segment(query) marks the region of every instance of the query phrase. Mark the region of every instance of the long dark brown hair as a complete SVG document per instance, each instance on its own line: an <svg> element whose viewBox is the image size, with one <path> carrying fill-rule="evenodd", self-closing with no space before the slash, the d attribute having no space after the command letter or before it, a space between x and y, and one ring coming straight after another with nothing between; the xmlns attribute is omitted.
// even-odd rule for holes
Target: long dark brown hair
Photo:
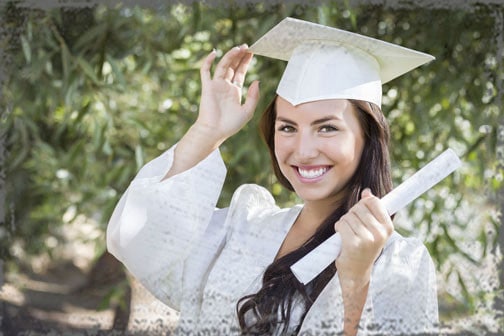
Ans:
<svg viewBox="0 0 504 336"><path fill-rule="evenodd" d="M357 110L357 116L364 135L365 142L359 165L346 187L348 194L344 202L329 215L318 227L317 231L302 246L278 259L272 262L265 271L261 288L257 293L244 296L237 302L237 314L242 333L246 335L270 335L276 330L285 335L289 329L292 307L300 301L305 307L298 325L294 327L297 333L307 312L320 293L337 271L334 262L330 265L306 286L300 283L290 270L290 266L316 247L334 233L334 224L355 204L359 201L362 190L369 187L376 196L381 197L392 189L389 153L389 131L388 124L379 107L371 103L358 100L349 100ZM283 186L292 191L293 187L281 172L275 155L274 140L276 113L276 96L263 113L259 125L261 134L268 147L276 177Z"/></svg>

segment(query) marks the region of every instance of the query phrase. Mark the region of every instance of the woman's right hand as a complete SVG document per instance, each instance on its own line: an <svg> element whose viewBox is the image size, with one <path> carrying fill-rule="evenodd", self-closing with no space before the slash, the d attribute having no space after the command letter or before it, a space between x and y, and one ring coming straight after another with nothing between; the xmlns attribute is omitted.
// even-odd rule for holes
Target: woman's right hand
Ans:
<svg viewBox="0 0 504 336"><path fill-rule="evenodd" d="M252 117L259 98L259 82L255 81L250 85L245 102L242 105L242 88L248 68L253 56L248 50L247 44L239 47L235 47L227 52L217 64L213 77L210 72L211 66L216 56L215 50L206 57L201 67L200 72L202 84L202 91L198 118L193 126L204 130L207 135L216 138L208 140L218 142L219 144L239 131Z"/></svg>
<svg viewBox="0 0 504 336"><path fill-rule="evenodd" d="M209 71L216 55L215 50L206 57L201 68L202 92L198 117L196 121L177 144L172 165L163 179L169 178L194 166L222 144L225 140L237 132L252 118L259 96L259 81L254 81L249 88L245 103L241 104L242 87L248 67L253 57L246 45L234 48L227 52L217 64L213 78Z"/></svg>

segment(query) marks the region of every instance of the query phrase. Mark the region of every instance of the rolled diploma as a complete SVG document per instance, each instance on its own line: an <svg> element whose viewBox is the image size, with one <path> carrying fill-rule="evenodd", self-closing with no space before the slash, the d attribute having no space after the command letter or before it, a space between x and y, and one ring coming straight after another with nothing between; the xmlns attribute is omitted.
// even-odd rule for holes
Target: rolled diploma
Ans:
<svg viewBox="0 0 504 336"><path fill-rule="evenodd" d="M447 149L437 157L381 199L389 214L392 215L407 205L447 176L461 166L461 161L452 149ZM292 272L301 283L305 284L309 282L314 278L339 256L341 249L341 238L339 233L335 233L313 250L297 262L291 266Z"/></svg>

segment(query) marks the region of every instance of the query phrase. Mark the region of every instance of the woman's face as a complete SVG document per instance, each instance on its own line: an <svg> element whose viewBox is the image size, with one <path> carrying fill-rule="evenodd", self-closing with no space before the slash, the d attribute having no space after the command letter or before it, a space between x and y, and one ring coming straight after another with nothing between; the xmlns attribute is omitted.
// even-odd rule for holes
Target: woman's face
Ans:
<svg viewBox="0 0 504 336"><path fill-rule="evenodd" d="M364 135L357 117L357 110L348 100L338 99L315 101L294 106L282 98L278 96L276 100L275 143L275 155L281 171L290 183L299 197L305 201L327 200L337 202L345 196L345 187L357 168L362 152L364 144Z"/></svg>

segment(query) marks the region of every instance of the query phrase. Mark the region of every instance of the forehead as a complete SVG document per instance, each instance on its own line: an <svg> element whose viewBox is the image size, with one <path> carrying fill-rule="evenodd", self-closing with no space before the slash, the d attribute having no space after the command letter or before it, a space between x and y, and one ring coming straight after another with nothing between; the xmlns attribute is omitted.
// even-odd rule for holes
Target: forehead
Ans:
<svg viewBox="0 0 504 336"><path fill-rule="evenodd" d="M356 108L348 99L336 99L320 100L301 104L294 106L282 97L278 96L275 103L277 117L287 117L291 119L308 120L314 120L323 117L329 117L329 116L344 120L357 118L356 113L357 113Z"/></svg>

